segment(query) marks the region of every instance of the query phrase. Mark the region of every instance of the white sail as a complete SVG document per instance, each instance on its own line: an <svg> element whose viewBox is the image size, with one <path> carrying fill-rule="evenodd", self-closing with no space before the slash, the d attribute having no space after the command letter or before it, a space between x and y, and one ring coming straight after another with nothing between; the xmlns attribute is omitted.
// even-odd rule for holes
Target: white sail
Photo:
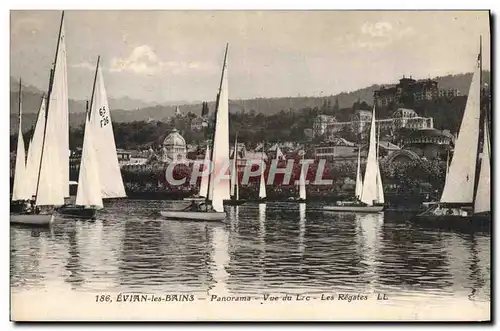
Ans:
<svg viewBox="0 0 500 331"><path fill-rule="evenodd" d="M62 17L56 59L53 74L52 89L50 95L49 107L48 112L58 119L51 124L55 126L51 129L56 136L56 140L57 147L53 148L58 151L58 157L59 165L57 168L60 172L60 178L59 182L62 187L63 197L69 197L69 128L68 115L69 117L68 94L67 63L66 55L65 36L64 22Z"/></svg>
<svg viewBox="0 0 500 331"><path fill-rule="evenodd" d="M480 58L478 64L475 69L470 87L466 105L458 137L455 143L454 154L451 161L447 178L440 201L446 203L473 203L477 151L479 135L480 99L480 79L481 73Z"/></svg>
<svg viewBox="0 0 500 331"><path fill-rule="evenodd" d="M358 148L358 160L357 167L356 180L355 193L356 199L360 199L361 198L362 188L363 183L361 177L360 162L361 164L360 156L360 152L361 148Z"/></svg>
<svg viewBox="0 0 500 331"><path fill-rule="evenodd" d="M65 195L63 182L65 182L60 152L61 122L60 112L55 107L51 106L52 99L50 97L47 118L46 128L44 135L43 147L40 172L36 194L36 205L58 206L64 204L64 199Z"/></svg>
<svg viewBox="0 0 500 331"><path fill-rule="evenodd" d="M19 109L19 122L17 146L15 167L14 180L12 194L12 201L23 200L28 200L30 197L26 186L27 182L26 177L26 159L25 146L22 132L21 107L21 102L20 100ZM18 92L21 93L21 90Z"/></svg>
<svg viewBox="0 0 500 331"><path fill-rule="evenodd" d="M303 165L302 164L299 180L299 198L303 200L307 199L306 198L306 173L305 173Z"/></svg>
<svg viewBox="0 0 500 331"><path fill-rule="evenodd" d="M46 99L45 94L42 99L40 109L38 113L37 119L34 131L29 148L28 152L27 173L27 181L28 193L30 198L36 194L39 173L40 169L40 165L42 153L44 135L45 129L46 111Z"/></svg>
<svg viewBox="0 0 500 331"><path fill-rule="evenodd" d="M102 198L115 198L126 197L123 181L118 161L110 111L108 103L107 93L104 84L101 68L97 65L97 71L94 89L94 96L91 107L91 117L90 122L92 127L94 146L97 155L99 171L99 178L101 185L101 192Z"/></svg>
<svg viewBox="0 0 500 331"><path fill-rule="evenodd" d="M260 181L259 194L259 198L263 199L266 198L267 194L266 193L266 188L264 172L264 161L262 160L261 164L261 168L262 170L260 176Z"/></svg>
<svg viewBox="0 0 500 331"><path fill-rule="evenodd" d="M384 203L385 201L381 176L379 158L380 139L380 130L379 132L377 140L377 158L376 156L377 164L376 168L377 172L377 202L380 203ZM380 127L379 125L379 131Z"/></svg>
<svg viewBox="0 0 500 331"><path fill-rule="evenodd" d="M489 132L486 120L484 122L483 146L481 158L481 165L478 184L476 193L474 209L474 213L489 212L491 211L490 206L490 199L491 201L490 192L491 191L490 180L491 173L490 166L490 151Z"/></svg>
<svg viewBox="0 0 500 331"><path fill-rule="evenodd" d="M238 159L237 155L238 151L237 148L238 142L237 144L237 139L236 137L235 142L234 152L233 156L231 174L231 196L235 197L236 200L239 200L239 193L238 176L237 165Z"/></svg>
<svg viewBox="0 0 500 331"><path fill-rule="evenodd" d="M47 114L46 119L41 162L37 188L36 193L36 204L41 205L56 206L64 204L64 198L69 196L69 135L68 110L67 69L64 24L63 16L62 15L55 60L51 74L49 86Z"/></svg>
<svg viewBox="0 0 500 331"><path fill-rule="evenodd" d="M201 179L200 185L199 196L202 197L207 197L209 175L203 175ZM204 165L204 169L210 167L210 150L208 144L207 145L207 146L205 154Z"/></svg>
<svg viewBox="0 0 500 331"><path fill-rule="evenodd" d="M223 199L230 199L230 180L223 175L228 173L229 159L229 111L228 98L227 47L226 49L223 67L217 107L212 159L213 170L210 179L210 187L209 198L215 211L223 212Z"/></svg>
<svg viewBox="0 0 500 331"><path fill-rule="evenodd" d="M378 169L377 171L378 165L376 151L377 143L376 145L375 122L375 108L374 106L372 117L370 130L369 145L367 160L362 192L360 200L370 206L373 205L374 201L378 200L377 175Z"/></svg>
<svg viewBox="0 0 500 331"><path fill-rule="evenodd" d="M75 205L99 208L103 207L99 174L99 170L97 156L94 146L93 136L92 132L93 128L90 124L88 117L86 113L86 119L82 152L78 181L78 186Z"/></svg>

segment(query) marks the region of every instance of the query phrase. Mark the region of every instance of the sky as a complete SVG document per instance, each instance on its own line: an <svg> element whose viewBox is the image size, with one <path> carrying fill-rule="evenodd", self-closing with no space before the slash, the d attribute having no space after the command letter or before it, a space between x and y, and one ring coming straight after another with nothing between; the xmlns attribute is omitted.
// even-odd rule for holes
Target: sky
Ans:
<svg viewBox="0 0 500 331"><path fill-rule="evenodd" d="M419 79L473 71L479 48L479 35L483 37L483 69L490 70L490 40L488 11L211 11L87 11L71 10L66 12L64 25L67 51L69 96L74 99L90 99L97 55L101 55L101 64L108 95L113 98L127 97L148 102L201 101L213 101L218 89L225 45L229 43L228 63L230 99L242 99L264 97L319 96L351 91L374 84L392 84L404 75ZM47 90L49 70L54 57L61 11L11 11L10 34L10 75L42 90Z"/></svg>

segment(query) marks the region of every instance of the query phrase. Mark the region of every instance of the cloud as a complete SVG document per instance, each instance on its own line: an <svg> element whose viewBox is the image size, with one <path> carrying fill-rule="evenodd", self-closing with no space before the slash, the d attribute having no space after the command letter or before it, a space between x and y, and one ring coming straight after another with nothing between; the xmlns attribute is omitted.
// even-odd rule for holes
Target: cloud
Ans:
<svg viewBox="0 0 500 331"><path fill-rule="evenodd" d="M194 61L162 61L153 50L151 46L147 45L143 45L134 48L129 56L125 58L120 58L116 57L112 59L109 69L112 72L131 72L137 74L153 75L162 72L166 72L174 74L181 74L196 71L205 71L212 70L212 66L206 63Z"/></svg>
<svg viewBox="0 0 500 331"><path fill-rule="evenodd" d="M83 69L94 70L95 70L95 64L92 64L86 61L83 62L75 64L70 64L70 67Z"/></svg>
<svg viewBox="0 0 500 331"><path fill-rule="evenodd" d="M382 49L395 42L404 38L406 38L415 34L415 30L411 27L401 27L398 23L395 28L390 22L384 21L380 21L376 22L366 22L361 25L360 30L361 34L349 41L352 48L370 50Z"/></svg>
<svg viewBox="0 0 500 331"><path fill-rule="evenodd" d="M392 23L384 21L380 21L380 22L373 23L369 22L365 22L361 27L361 32L364 34L374 37L383 37L389 35L393 29Z"/></svg>

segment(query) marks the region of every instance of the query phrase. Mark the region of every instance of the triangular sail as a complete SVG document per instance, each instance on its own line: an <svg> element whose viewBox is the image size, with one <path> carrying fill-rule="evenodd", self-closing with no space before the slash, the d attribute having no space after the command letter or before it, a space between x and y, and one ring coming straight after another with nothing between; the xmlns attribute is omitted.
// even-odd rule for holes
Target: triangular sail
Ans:
<svg viewBox="0 0 500 331"><path fill-rule="evenodd" d="M305 173L303 165L301 167L301 171L299 179L299 197L301 200L305 200L306 198L306 173Z"/></svg>
<svg viewBox="0 0 500 331"><path fill-rule="evenodd" d="M490 206L490 199L491 201L490 192L491 188L490 183L491 170L490 169L490 149L489 134L486 120L485 118L484 123L483 146L481 158L481 165L478 184L476 193L474 209L474 213L489 212L491 211Z"/></svg>
<svg viewBox="0 0 500 331"><path fill-rule="evenodd" d="M65 36L64 21L62 16L56 59L54 67L52 89L50 94L49 113L53 113L57 120L54 129L57 134L57 148L59 155L58 159L60 163L60 183L64 197L69 197L69 118L68 88L67 69L67 62L65 40Z"/></svg>
<svg viewBox="0 0 500 331"><path fill-rule="evenodd" d="M385 201L381 176L379 158L380 138L380 127L379 125L379 129L377 141L377 157L376 155L377 165L376 169L377 171L377 202L380 203L384 203Z"/></svg>
<svg viewBox="0 0 500 331"><path fill-rule="evenodd" d="M209 175L203 175L201 179L200 185L199 196L202 197L207 197ZM208 169L210 166L210 150L208 144L207 145L204 161L204 169Z"/></svg>
<svg viewBox="0 0 500 331"><path fill-rule="evenodd" d="M223 65L220 89L216 111L216 118L212 158L213 170L210 179L210 185L209 198L215 211L219 212L223 212L223 199L230 199L230 180L223 175L227 173L229 162L229 115L228 92L228 78L227 55L227 46L226 48Z"/></svg>
<svg viewBox="0 0 500 331"><path fill-rule="evenodd" d="M360 200L370 206L373 205L374 201L378 200L377 175L377 169L378 167L376 147L377 147L376 141L375 114L375 108L374 106L372 117L370 130L369 145L367 160L362 192Z"/></svg>
<svg viewBox="0 0 500 331"><path fill-rule="evenodd" d="M44 136L46 115L46 102L47 102L45 94L42 99L41 105L39 110L35 127L29 148L28 153L29 157L27 163L27 181L28 193L30 198L36 194L38 180L41 160Z"/></svg>
<svg viewBox="0 0 500 331"><path fill-rule="evenodd" d="M478 150L480 106L480 81L481 73L480 56L472 78L466 105L458 137L455 143L454 154L451 161L447 178L440 201L444 203L473 203L476 166L476 158Z"/></svg>
<svg viewBox="0 0 500 331"><path fill-rule="evenodd" d="M18 133L17 146L15 167L14 180L12 194L12 201L23 200L28 200L30 197L27 189L26 170L26 158L25 145L22 132L22 118L21 83L20 81L19 98L19 110Z"/></svg>
<svg viewBox="0 0 500 331"><path fill-rule="evenodd" d="M99 178L101 185L101 192L102 198L117 198L126 197L126 194L118 161L115 142L112 125L112 121L108 101L107 94L104 83L101 69L98 62L96 70L96 79L93 94L93 99L91 103L91 118L90 122L92 127L94 146L97 155L99 171Z"/></svg>
<svg viewBox="0 0 500 331"><path fill-rule="evenodd" d="M361 177L360 162L361 164L360 156L360 152L361 148L358 148L358 154L357 169L356 178L355 195L356 199L360 199L361 198L362 188L363 183Z"/></svg>
<svg viewBox="0 0 500 331"><path fill-rule="evenodd" d="M84 132L84 136L81 161L78 180L78 186L75 205L99 208L103 207L99 174L99 170L97 156L94 144L92 130L93 128L90 123L86 113L86 120Z"/></svg>
<svg viewBox="0 0 500 331"><path fill-rule="evenodd" d="M59 140L60 134L60 122L59 113L50 106L50 99L47 113L46 126L44 137L42 155L36 195L36 205L58 206L64 204L64 192L62 183L64 182L60 158L61 157Z"/></svg>
<svg viewBox="0 0 500 331"><path fill-rule="evenodd" d="M261 164L260 184L259 189L259 198L263 199L266 198L267 194L266 193L266 188L264 172L264 159L262 159Z"/></svg>

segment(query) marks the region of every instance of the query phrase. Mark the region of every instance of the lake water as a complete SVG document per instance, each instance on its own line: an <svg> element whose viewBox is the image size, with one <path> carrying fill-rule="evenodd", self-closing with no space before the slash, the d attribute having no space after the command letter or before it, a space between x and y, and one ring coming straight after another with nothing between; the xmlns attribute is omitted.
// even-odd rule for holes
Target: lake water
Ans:
<svg viewBox="0 0 500 331"><path fill-rule="evenodd" d="M88 222L57 219L50 229L33 229L11 225L11 252L10 271L13 302L26 294L46 295L57 293L64 295L135 292L156 293L187 293L206 297L207 293L260 296L264 293L306 293L319 295L323 293L389 293L393 305L428 300L471 304L475 307L488 307L490 300L490 234L482 233L469 234L423 229L406 221L406 216L399 214L344 214L322 213L320 204L271 203L264 205L249 203L236 207L226 207L228 218L227 224L188 222L163 220L154 213L163 208L182 208L187 202L123 200L108 203L95 222Z"/></svg>

